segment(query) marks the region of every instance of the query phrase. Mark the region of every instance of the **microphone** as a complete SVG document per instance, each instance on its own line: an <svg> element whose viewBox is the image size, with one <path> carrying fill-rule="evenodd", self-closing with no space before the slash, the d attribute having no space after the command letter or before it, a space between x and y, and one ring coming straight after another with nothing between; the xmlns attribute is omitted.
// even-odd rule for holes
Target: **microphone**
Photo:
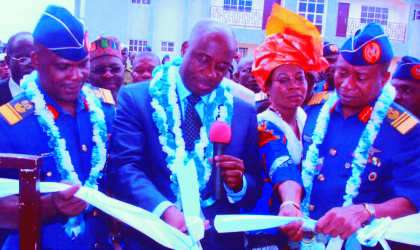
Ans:
<svg viewBox="0 0 420 250"><path fill-rule="evenodd" d="M231 129L228 123L220 121L216 121L210 126L209 138L212 143L213 141L213 160L214 182L214 199L218 200L222 199L225 192L223 186L222 169L217 167L216 168L216 163L215 156L219 155L223 155L226 147L230 142L232 133L231 134Z"/></svg>

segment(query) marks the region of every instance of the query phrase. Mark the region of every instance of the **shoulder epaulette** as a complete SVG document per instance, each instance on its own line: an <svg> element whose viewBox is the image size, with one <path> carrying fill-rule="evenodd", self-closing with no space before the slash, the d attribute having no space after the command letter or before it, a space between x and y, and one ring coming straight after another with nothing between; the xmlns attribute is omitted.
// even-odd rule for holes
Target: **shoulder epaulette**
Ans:
<svg viewBox="0 0 420 250"><path fill-rule="evenodd" d="M90 85L90 87L97 97L98 98L104 103L115 105L115 102L112 94L110 90L97 87L93 86Z"/></svg>
<svg viewBox="0 0 420 250"><path fill-rule="evenodd" d="M390 125L400 132L400 133L404 135L406 134L419 124L419 120L413 115L408 111L399 105L394 103L390 105L390 107L385 118L386 121L390 123Z"/></svg>
<svg viewBox="0 0 420 250"><path fill-rule="evenodd" d="M13 125L17 123L27 117L33 114L34 114L35 110L34 104L27 99L25 94L21 93L8 103L0 107L0 112L1 116L9 125Z"/></svg>
<svg viewBox="0 0 420 250"><path fill-rule="evenodd" d="M324 92L315 93L308 104L310 106L322 104L325 102L326 102L333 92L334 91L322 91Z"/></svg>

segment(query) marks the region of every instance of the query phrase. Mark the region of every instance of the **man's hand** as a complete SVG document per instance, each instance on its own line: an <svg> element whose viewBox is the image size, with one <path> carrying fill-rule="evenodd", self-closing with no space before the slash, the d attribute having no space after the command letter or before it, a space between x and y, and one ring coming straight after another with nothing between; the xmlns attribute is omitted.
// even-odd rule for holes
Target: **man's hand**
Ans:
<svg viewBox="0 0 420 250"><path fill-rule="evenodd" d="M54 206L57 212L69 217L74 217L82 212L88 207L88 203L74 196L80 188L82 186L79 184L74 184L69 188L63 191L59 192L55 192L51 194L51 199ZM71 183L63 181L61 183L71 184Z"/></svg>
<svg viewBox="0 0 420 250"><path fill-rule="evenodd" d="M363 205L354 205L347 207L333 208L322 217L317 223L315 229L317 233L322 233L326 235L330 235L334 237L340 236L341 239L345 240L355 233L359 229L360 229L362 224L367 221L370 217L370 215Z"/></svg>
<svg viewBox="0 0 420 250"><path fill-rule="evenodd" d="M242 160L232 156L226 155L219 155L221 156L216 156L215 159L217 162L216 167L222 168L222 176L224 177L224 181L229 188L236 192L238 192L242 190L243 186L243 175L245 171L245 169L244 164ZM211 162L213 162L213 159L210 159Z"/></svg>
<svg viewBox="0 0 420 250"><path fill-rule="evenodd" d="M176 228L182 232L184 233L187 232L186 224L185 221L184 214L174 206L171 206L165 210L161 217L161 219L171 226Z"/></svg>
<svg viewBox="0 0 420 250"><path fill-rule="evenodd" d="M303 221L295 221L297 222L292 222L284 226L278 227L281 232L289 237L291 241L300 241L303 237L303 231L302 224L303 226ZM299 217L303 217L303 215L301 211L293 205L291 204L287 204L280 210L278 216Z"/></svg>
<svg viewBox="0 0 420 250"><path fill-rule="evenodd" d="M162 214L161 219L171 226L176 228L182 232L186 234L188 234L188 232L186 226L185 218L183 213L174 206L170 206L170 207L166 209L164 213ZM208 227L210 223L207 219L204 223L204 228Z"/></svg>

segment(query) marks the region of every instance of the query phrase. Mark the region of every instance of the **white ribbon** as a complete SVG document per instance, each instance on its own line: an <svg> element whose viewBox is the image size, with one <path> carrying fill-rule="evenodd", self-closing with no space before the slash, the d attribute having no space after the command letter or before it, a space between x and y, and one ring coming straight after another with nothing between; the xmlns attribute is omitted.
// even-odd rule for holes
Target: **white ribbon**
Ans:
<svg viewBox="0 0 420 250"><path fill-rule="evenodd" d="M393 220L389 218L376 219L372 221L371 225L358 230L354 235L347 240L346 245L346 249L356 250L361 248L361 244L368 246L375 246L379 242L385 250L391 250L386 240L412 245L420 246L420 213L419 213ZM311 228L315 227L316 221L307 218L257 215L217 215L214 222L216 230L220 233L261 230L282 226L294 221L304 221L305 227ZM326 250L341 250L344 241L338 237L330 240Z"/></svg>
<svg viewBox="0 0 420 250"><path fill-rule="evenodd" d="M200 218L201 208L199 200L200 195L199 188L197 180L197 176L196 167L193 159L190 159L186 165L181 164L177 164L177 167L176 171L179 184L181 200L183 211L188 232L191 237L191 244L197 249L201 249L199 242L204 236L204 221Z"/></svg>
<svg viewBox="0 0 420 250"><path fill-rule="evenodd" d="M85 187L81 187L75 196L83 200L115 218L116 218L143 233L165 247L172 248L177 250L190 249L197 249L197 244L193 243L190 237L169 225L153 214L143 209L111 198L94 189ZM15 180L0 178L0 198L20 193L19 192L19 181ZM40 189L41 193L48 193L62 191L68 189L69 185L60 183L46 182L42 182L40 185ZM190 234L193 233L193 237L198 237L202 235L192 231L191 231L197 223L188 224L188 222L191 220L187 219L187 224ZM200 218L202 227L204 224ZM204 235L204 228L203 230L203 237Z"/></svg>

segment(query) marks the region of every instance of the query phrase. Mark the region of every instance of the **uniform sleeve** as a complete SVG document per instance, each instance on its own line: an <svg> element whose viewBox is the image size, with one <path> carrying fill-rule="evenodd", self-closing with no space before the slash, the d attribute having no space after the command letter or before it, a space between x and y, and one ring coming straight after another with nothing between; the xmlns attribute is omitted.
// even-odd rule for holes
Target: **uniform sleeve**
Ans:
<svg viewBox="0 0 420 250"><path fill-rule="evenodd" d="M290 180L295 182L302 186L304 190L301 175L301 174L297 165L293 161L287 147L287 139L282 131L273 123L269 121L261 121L259 124L258 131L260 150L260 160L263 164L264 170L270 179L273 185L277 185L285 181Z"/></svg>
<svg viewBox="0 0 420 250"><path fill-rule="evenodd" d="M406 137L403 143L397 145L403 149L391 157L392 177L384 185L385 189L389 189L384 193L390 193L390 199L400 197L404 197L410 200L417 209L417 212L420 208L420 142L419 144L420 134L418 127L416 130L412 131L404 137Z"/></svg>

